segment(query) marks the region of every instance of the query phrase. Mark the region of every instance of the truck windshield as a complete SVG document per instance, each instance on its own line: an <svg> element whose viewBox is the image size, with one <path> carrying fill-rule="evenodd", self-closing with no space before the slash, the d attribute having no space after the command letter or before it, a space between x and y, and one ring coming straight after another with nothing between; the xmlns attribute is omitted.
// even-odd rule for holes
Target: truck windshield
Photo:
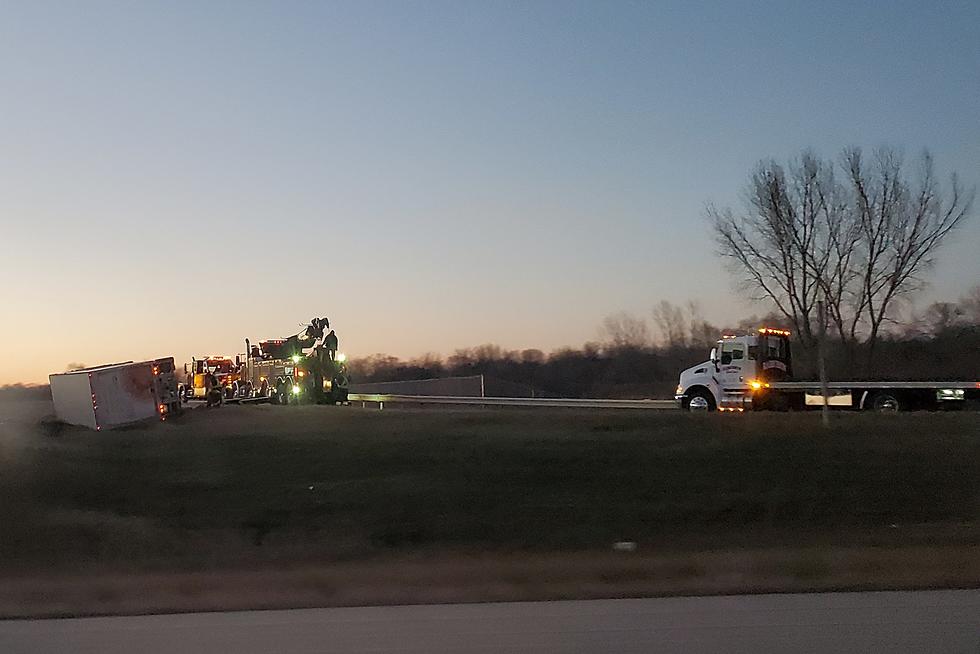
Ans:
<svg viewBox="0 0 980 654"><path fill-rule="evenodd" d="M744 344L733 340L726 340L721 342L721 363L726 366L734 361L742 360L744 357Z"/></svg>

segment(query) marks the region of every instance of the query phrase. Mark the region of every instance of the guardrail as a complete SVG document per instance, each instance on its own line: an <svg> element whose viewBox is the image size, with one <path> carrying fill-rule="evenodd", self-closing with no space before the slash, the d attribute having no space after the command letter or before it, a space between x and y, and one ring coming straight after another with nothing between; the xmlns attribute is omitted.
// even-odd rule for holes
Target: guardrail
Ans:
<svg viewBox="0 0 980 654"><path fill-rule="evenodd" d="M675 400L626 400L604 399L480 397L399 395L395 394L359 394L351 393L348 397L350 402L377 403L381 409L387 403L426 404L453 405L552 408L623 409L658 410L667 410L679 408Z"/></svg>

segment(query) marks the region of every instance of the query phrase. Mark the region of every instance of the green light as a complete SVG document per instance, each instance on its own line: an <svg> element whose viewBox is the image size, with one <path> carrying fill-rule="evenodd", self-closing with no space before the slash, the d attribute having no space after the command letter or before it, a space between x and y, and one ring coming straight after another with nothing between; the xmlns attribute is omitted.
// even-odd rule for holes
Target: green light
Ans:
<svg viewBox="0 0 980 654"><path fill-rule="evenodd" d="M292 357L292 361L295 363L297 363L299 362L301 357L297 354L294 354Z"/></svg>
<svg viewBox="0 0 980 654"><path fill-rule="evenodd" d="M300 386L296 385L292 386L292 391L294 395L298 395L301 391Z"/></svg>
<svg viewBox="0 0 980 654"><path fill-rule="evenodd" d="M341 363L346 361L347 360L347 356L343 353L337 353L336 356L336 361Z"/></svg>

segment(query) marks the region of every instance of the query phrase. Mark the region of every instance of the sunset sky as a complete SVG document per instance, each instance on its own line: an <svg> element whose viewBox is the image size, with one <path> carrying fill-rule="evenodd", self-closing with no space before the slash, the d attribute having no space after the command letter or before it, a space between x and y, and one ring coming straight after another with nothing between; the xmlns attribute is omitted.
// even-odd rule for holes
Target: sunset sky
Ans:
<svg viewBox="0 0 980 654"><path fill-rule="evenodd" d="M701 214L706 203L736 204L751 168L762 157L788 158L807 146L833 157L846 145L895 145L912 155L928 146L944 176L955 169L968 187L980 183L980 2L804 3L462 2L4 2L0 15L0 383L39 382L70 364L239 352L246 336L256 339L290 335L312 316L329 316L348 354L388 353L405 357L494 341L505 347L551 349L595 339L602 317L622 309L647 317L658 300L699 300L708 319L720 323L767 310L740 296L718 258ZM955 298L980 281L980 218L974 217L943 251L929 290L918 301Z"/></svg>

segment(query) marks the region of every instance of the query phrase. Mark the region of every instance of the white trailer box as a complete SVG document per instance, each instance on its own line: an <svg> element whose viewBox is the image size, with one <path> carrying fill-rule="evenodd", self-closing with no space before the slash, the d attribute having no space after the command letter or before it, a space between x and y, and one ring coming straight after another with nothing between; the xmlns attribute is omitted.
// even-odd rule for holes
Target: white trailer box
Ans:
<svg viewBox="0 0 980 654"><path fill-rule="evenodd" d="M66 423L84 426L97 430L107 429L154 418L164 419L171 413L179 409L173 358L167 358L150 361L131 362L81 369L49 376L56 418Z"/></svg>

